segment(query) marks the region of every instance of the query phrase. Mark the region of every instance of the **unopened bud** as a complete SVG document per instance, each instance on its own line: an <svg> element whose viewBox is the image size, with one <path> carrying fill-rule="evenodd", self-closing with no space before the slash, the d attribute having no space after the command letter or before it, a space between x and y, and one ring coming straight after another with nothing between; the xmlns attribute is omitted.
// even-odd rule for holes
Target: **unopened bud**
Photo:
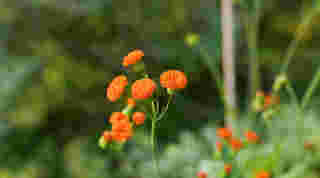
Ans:
<svg viewBox="0 0 320 178"><path fill-rule="evenodd" d="M254 101L252 103L252 107L254 111L259 112L263 111L264 107L264 93L261 91L257 91L256 96L254 99Z"/></svg>
<svg viewBox="0 0 320 178"><path fill-rule="evenodd" d="M185 43L190 47L192 47L198 44L200 40L200 36L198 34L192 33L191 34L187 34L185 38Z"/></svg>
<svg viewBox="0 0 320 178"><path fill-rule="evenodd" d="M273 90L276 92L280 90L287 82L288 80L285 74L279 74L281 75L277 76L273 86Z"/></svg>
<svg viewBox="0 0 320 178"><path fill-rule="evenodd" d="M104 138L104 136L101 136L99 139L99 143L98 144L100 148L105 149L107 144L107 142Z"/></svg>

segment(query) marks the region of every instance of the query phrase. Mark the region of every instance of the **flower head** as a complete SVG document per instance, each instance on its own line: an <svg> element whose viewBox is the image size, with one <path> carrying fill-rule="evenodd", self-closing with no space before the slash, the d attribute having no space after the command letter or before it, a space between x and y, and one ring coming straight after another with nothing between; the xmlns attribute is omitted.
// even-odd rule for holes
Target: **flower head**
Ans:
<svg viewBox="0 0 320 178"><path fill-rule="evenodd" d="M244 132L246 133L244 134L246 138L249 143L257 143L259 139L259 135L258 137L257 134L255 132L251 131L246 131L248 132Z"/></svg>
<svg viewBox="0 0 320 178"><path fill-rule="evenodd" d="M137 62L141 60L144 55L143 51L138 49L137 49L135 50L134 50L128 54L128 55L124 57L122 65L125 67L128 67L130 65L136 64Z"/></svg>
<svg viewBox="0 0 320 178"><path fill-rule="evenodd" d="M243 144L240 139L235 138L231 138L229 142L230 142L232 150L235 151L239 151L243 146Z"/></svg>
<svg viewBox="0 0 320 178"><path fill-rule="evenodd" d="M187 84L187 80L186 76L183 72L176 70L168 70L160 75L160 83L163 88L167 88L172 90L181 89L185 88Z"/></svg>
<svg viewBox="0 0 320 178"><path fill-rule="evenodd" d="M256 174L256 178L269 178L270 176L270 174L266 171L261 171Z"/></svg>
<svg viewBox="0 0 320 178"><path fill-rule="evenodd" d="M223 139L227 139L231 137L232 135L232 131L228 128L219 128L217 131L217 136Z"/></svg>
<svg viewBox="0 0 320 178"><path fill-rule="evenodd" d="M229 175L231 171L232 167L232 165L230 164L225 164L224 166L224 170L227 176L228 175Z"/></svg>
<svg viewBox="0 0 320 178"><path fill-rule="evenodd" d="M266 109L270 107L272 105L279 103L279 97L274 95L268 94L270 95L266 95L264 98L264 109Z"/></svg>
<svg viewBox="0 0 320 178"><path fill-rule="evenodd" d="M146 118L145 113L141 112L137 112L133 113L133 114L132 118L135 124L136 125L140 125L144 123L145 119Z"/></svg>
<svg viewBox="0 0 320 178"><path fill-rule="evenodd" d="M132 127L131 123L127 120L121 120L112 125L112 130L111 134L113 139L117 141L122 143L126 141L130 138L132 137L133 133Z"/></svg>
<svg viewBox="0 0 320 178"><path fill-rule="evenodd" d="M156 88L157 87L155 82L152 80L148 78L144 78L144 79L137 80L132 84L131 91L132 97L135 99L146 99L150 97L153 93Z"/></svg>
<svg viewBox="0 0 320 178"><path fill-rule="evenodd" d="M120 76L116 76L111 82L106 90L107 94L107 98L112 102L113 102L119 99L123 93L128 83L127 77L124 75L118 75Z"/></svg>
<svg viewBox="0 0 320 178"><path fill-rule="evenodd" d="M121 112L113 112L110 117L109 120L110 123L113 124L114 124L122 120L124 120L129 121L129 117Z"/></svg>
<svg viewBox="0 0 320 178"><path fill-rule="evenodd" d="M203 171L199 171L197 175L197 178L207 178L208 174L207 173Z"/></svg>

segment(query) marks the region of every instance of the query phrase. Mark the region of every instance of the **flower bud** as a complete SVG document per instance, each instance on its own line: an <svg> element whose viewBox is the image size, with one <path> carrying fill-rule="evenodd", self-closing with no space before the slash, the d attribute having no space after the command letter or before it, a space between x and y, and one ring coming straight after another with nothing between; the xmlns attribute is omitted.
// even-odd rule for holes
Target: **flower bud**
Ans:
<svg viewBox="0 0 320 178"><path fill-rule="evenodd" d="M276 93L277 92L288 82L288 80L285 74L279 74L281 75L277 76L275 81L273 85L273 89Z"/></svg>
<svg viewBox="0 0 320 178"><path fill-rule="evenodd" d="M105 149L107 144L107 142L104 138L104 136L101 136L99 139L98 146L99 144L99 148L100 147L103 149Z"/></svg>
<svg viewBox="0 0 320 178"><path fill-rule="evenodd" d="M256 95L252 103L252 105L251 105L253 110L257 112L260 112L264 110L264 96L265 98L263 91L258 91L257 90Z"/></svg>
<svg viewBox="0 0 320 178"><path fill-rule="evenodd" d="M187 45L187 46L191 47L195 46L199 43L200 39L200 36L199 35L194 33L189 33L191 34L187 34L185 38L185 42Z"/></svg>

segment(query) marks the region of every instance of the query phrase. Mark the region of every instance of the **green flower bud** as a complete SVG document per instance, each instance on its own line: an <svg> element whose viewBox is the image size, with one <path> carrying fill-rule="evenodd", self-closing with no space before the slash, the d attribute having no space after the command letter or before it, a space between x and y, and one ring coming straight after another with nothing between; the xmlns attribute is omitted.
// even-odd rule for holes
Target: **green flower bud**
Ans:
<svg viewBox="0 0 320 178"><path fill-rule="evenodd" d="M190 47L192 47L198 44L200 40L200 36L199 35L194 33L189 33L191 34L187 34L185 38L185 43Z"/></svg>
<svg viewBox="0 0 320 178"><path fill-rule="evenodd" d="M99 147L102 147L100 148L105 149L107 145L107 143L105 139L104 140L104 136L101 136L99 139L99 144L98 142Z"/></svg>
<svg viewBox="0 0 320 178"><path fill-rule="evenodd" d="M279 74L281 75L277 76L275 81L273 85L273 89L276 93L277 92L286 84L287 84L288 80L285 74Z"/></svg>

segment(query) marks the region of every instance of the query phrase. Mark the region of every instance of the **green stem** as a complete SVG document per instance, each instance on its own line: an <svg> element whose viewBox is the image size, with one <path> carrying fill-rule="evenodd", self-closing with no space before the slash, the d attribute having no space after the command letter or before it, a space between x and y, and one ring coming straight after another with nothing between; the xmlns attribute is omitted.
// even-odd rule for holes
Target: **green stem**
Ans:
<svg viewBox="0 0 320 178"><path fill-rule="evenodd" d="M250 12L246 3L245 4L247 12L246 20L246 24L245 26L246 28L248 45L250 64L250 71L249 76L250 80L249 85L250 85L249 90L249 118L254 118L255 116L253 108L251 106L255 98L256 91L260 89L260 75L259 70L258 43L258 39L259 25L258 25L261 14L261 4L260 0L256 0L256 1L251 2L254 3L254 8L252 14Z"/></svg>
<svg viewBox="0 0 320 178"><path fill-rule="evenodd" d="M289 80L286 86L286 89L291 99L293 99L295 106L296 104L297 109L301 110L300 109L300 107L299 100L296 94L294 89L290 83Z"/></svg>
<svg viewBox="0 0 320 178"><path fill-rule="evenodd" d="M320 81L320 67L319 67L316 74L307 90L305 95L304 96L302 100L302 106L301 106L303 110L306 107L310 100L312 95L317 87Z"/></svg>
<svg viewBox="0 0 320 178"><path fill-rule="evenodd" d="M152 160L155 170L159 170L157 168L157 164L155 152L155 135L156 123L155 116L152 120L152 124L151 137L152 154Z"/></svg>
<svg viewBox="0 0 320 178"><path fill-rule="evenodd" d="M168 110L169 105L171 102L173 98L173 95L170 95L168 99L168 103L166 105L164 109L161 113L157 118L156 122L161 120L167 112Z"/></svg>
<svg viewBox="0 0 320 178"><path fill-rule="evenodd" d="M218 90L220 98L222 103L224 103L224 96L223 83L221 75L219 71L220 71L219 67L217 62L214 62L212 65L209 61L213 60L212 59L209 55L205 49L200 47L200 54L204 57L207 62L207 63L209 66L210 72L214 75L212 75L214 80L215 80Z"/></svg>
<svg viewBox="0 0 320 178"><path fill-rule="evenodd" d="M295 52L298 47L299 44L304 35L305 31L301 31L303 32L299 32L296 38L291 42L289 46L284 60L286 61L282 67L281 72L284 73L288 70L289 65L291 62ZM312 18L316 15L318 11L315 8L313 11L304 18L303 17L302 23L298 26L298 30L301 30L301 28L306 28L311 24Z"/></svg>

